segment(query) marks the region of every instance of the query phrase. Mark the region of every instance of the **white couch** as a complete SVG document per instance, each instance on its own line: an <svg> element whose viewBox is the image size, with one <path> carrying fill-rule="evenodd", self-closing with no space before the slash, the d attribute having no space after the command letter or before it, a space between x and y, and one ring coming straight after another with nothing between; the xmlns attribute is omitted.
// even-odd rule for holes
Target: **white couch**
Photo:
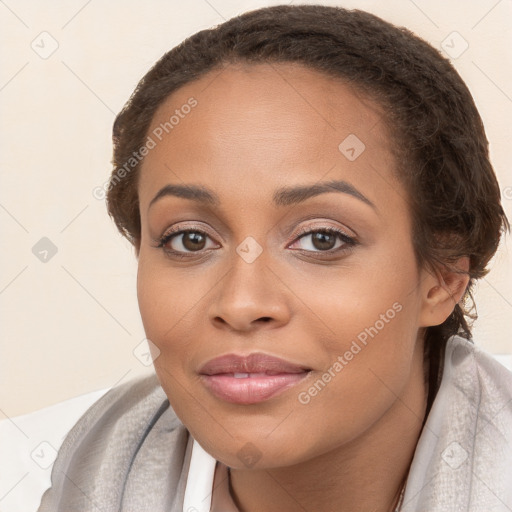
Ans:
<svg viewBox="0 0 512 512"><path fill-rule="evenodd" d="M73 398L49 407L27 414L0 421L0 512L36 512L42 495L50 485L51 470L56 454L68 432L89 406L100 398L109 389L104 389Z"/></svg>

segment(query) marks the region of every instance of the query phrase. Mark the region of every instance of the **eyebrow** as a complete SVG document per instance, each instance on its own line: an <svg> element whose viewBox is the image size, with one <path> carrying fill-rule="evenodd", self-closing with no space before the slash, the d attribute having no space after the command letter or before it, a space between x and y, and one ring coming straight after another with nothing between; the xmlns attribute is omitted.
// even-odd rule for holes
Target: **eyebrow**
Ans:
<svg viewBox="0 0 512 512"><path fill-rule="evenodd" d="M344 193L356 198L375 209L377 209L373 202L356 189L353 185L343 180L332 180L325 182L319 183L312 185L305 185L289 187L283 187L276 190L273 195L273 201L276 206L288 206L300 203L310 198L324 193L339 192ZM212 205L219 205L220 201L219 196L211 190L203 186L195 185L185 185L169 184L160 189L151 201L148 208L160 199L167 196L172 196L191 200Z"/></svg>
<svg viewBox="0 0 512 512"><path fill-rule="evenodd" d="M287 206L303 202L309 198L325 193L335 192L339 192L351 195L375 209L377 209L373 202L356 189L353 185L343 180L332 180L325 182L319 183L312 185L289 187L284 187L279 189L274 193L273 198L274 203L278 206Z"/></svg>

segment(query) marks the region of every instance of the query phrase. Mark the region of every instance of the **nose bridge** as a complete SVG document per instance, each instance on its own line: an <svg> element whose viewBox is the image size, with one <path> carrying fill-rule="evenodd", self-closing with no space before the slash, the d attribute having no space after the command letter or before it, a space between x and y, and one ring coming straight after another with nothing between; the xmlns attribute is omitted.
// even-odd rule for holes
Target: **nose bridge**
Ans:
<svg viewBox="0 0 512 512"><path fill-rule="evenodd" d="M230 267L219 284L218 292L211 309L211 319L226 324L237 330L247 330L252 328L257 320L267 323L271 320L278 323L286 322L289 314L285 296L281 287L273 272L267 266L269 262L269 252L264 250L253 238L247 237L236 249L231 256Z"/></svg>

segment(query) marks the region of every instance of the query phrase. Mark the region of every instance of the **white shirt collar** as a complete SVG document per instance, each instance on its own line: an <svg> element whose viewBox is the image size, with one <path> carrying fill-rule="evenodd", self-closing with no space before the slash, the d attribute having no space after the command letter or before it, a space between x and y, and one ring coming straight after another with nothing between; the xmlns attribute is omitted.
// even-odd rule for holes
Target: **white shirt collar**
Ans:
<svg viewBox="0 0 512 512"><path fill-rule="evenodd" d="M200 446L198 442L190 435L188 443L192 442L192 450L184 497L183 512L210 512L212 497L213 483L216 464L216 460Z"/></svg>

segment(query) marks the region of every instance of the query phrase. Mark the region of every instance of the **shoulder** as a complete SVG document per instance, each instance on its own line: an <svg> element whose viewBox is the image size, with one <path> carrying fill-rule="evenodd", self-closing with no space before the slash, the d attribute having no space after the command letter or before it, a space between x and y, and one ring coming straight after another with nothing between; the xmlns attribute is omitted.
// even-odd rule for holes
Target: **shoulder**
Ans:
<svg viewBox="0 0 512 512"><path fill-rule="evenodd" d="M512 372L496 360L494 356L471 341L459 336L453 336L448 342L446 349L445 365L447 366L445 377L453 379L462 389L469 398L471 389L471 394L481 407L487 405L481 401L488 395L492 396L492 402L501 401L509 402L512 397Z"/></svg>
<svg viewBox="0 0 512 512"><path fill-rule="evenodd" d="M134 379L111 389L90 407L80 418L67 435L58 453L51 473L51 486L43 496L39 511L87 510L89 500L112 504L112 510L118 510L134 468L152 462L159 463L158 453L162 452L160 443L164 440L167 454L179 470L183 463L188 433L170 406L167 398L155 374Z"/></svg>
<svg viewBox="0 0 512 512"><path fill-rule="evenodd" d="M123 423L123 429L135 430L146 423L157 414L160 409L166 409L169 405L167 398L157 379L156 375L152 375L136 378L128 381L111 389L92 405L87 410L69 432L59 452L59 456L63 456L75 448L77 444L84 441L94 431L98 434L114 433L117 424ZM177 418L173 416L177 423Z"/></svg>
<svg viewBox="0 0 512 512"><path fill-rule="evenodd" d="M455 415L464 412L464 423L466 428L474 429L475 435L479 437L494 432L490 439L485 440L491 444L496 440L493 436L498 435L502 440L506 439L508 444L512 439L512 409L510 405L512 401L512 372L496 360L494 356L471 341L455 335L447 343L445 358L445 366L440 391L440 405L444 403L443 410L453 410Z"/></svg>
<svg viewBox="0 0 512 512"><path fill-rule="evenodd" d="M92 424L96 422L106 420L111 423L119 419L128 414L136 418L142 419L153 414L162 406L169 406L168 400L155 374L136 378L128 381L123 384L113 387L91 406L81 418L75 427L77 431L86 429Z"/></svg>
<svg viewBox="0 0 512 512"><path fill-rule="evenodd" d="M512 373L495 359L492 355L472 342L458 336L452 336L446 346L444 369L440 387L426 421L416 448L407 483L403 511L430 510L506 510L512 510L512 488L510 484L510 469L512 462Z"/></svg>

